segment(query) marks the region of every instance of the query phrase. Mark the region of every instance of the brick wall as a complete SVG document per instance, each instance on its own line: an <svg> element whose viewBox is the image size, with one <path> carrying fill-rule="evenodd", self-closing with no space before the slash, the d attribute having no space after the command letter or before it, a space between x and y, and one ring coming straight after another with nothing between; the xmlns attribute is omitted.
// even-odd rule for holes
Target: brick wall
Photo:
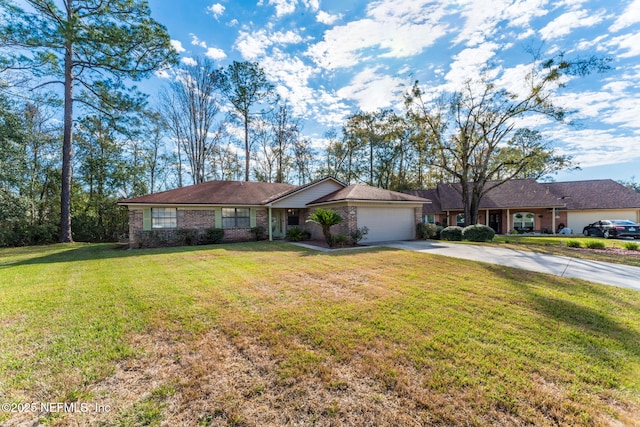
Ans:
<svg viewBox="0 0 640 427"><path fill-rule="evenodd" d="M138 243L136 239L137 233L143 230L143 210L135 210L129 209L129 247L136 247Z"/></svg>
<svg viewBox="0 0 640 427"><path fill-rule="evenodd" d="M200 234L204 232L207 228L213 228L215 225L215 210L185 210L179 209L177 212L177 229L197 229Z"/></svg>
<svg viewBox="0 0 640 427"><path fill-rule="evenodd" d="M177 209L177 229L173 230L163 230L170 241L178 235L174 232L181 229L198 230L198 235L203 235L206 229L215 227L215 209ZM129 243L130 247L138 247L140 243L137 238L138 233L143 231L143 209L131 209L129 212ZM251 227L247 228L234 228L224 229L225 233L223 241L228 242L247 241L254 240L255 236L251 232ZM256 226L264 226L267 233L268 219L268 212L266 208L260 208L256 210Z"/></svg>
<svg viewBox="0 0 640 427"><path fill-rule="evenodd" d="M334 235L341 234L349 237L349 232L357 229L357 207L344 205L339 206L333 206L329 208L336 211L344 219L341 223L331 227L331 233ZM310 214L312 214L317 209L309 209L301 212L301 223L300 227L312 233L311 240L324 240L324 236L321 227L313 223L306 223Z"/></svg>

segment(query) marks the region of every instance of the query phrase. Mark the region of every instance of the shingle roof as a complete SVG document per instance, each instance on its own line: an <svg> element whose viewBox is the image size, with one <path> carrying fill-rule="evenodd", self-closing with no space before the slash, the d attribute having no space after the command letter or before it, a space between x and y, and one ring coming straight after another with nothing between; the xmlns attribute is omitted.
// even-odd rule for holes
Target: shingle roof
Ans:
<svg viewBox="0 0 640 427"><path fill-rule="evenodd" d="M429 200L419 197L403 193L377 188L362 184L352 184L313 201L308 205L342 201L353 201L406 202L429 203Z"/></svg>
<svg viewBox="0 0 640 427"><path fill-rule="evenodd" d="M549 207L558 207L570 210L640 208L640 194L612 180L599 180L547 183L539 183L532 179L520 179L508 181L490 190L481 200L480 209L493 209ZM450 210L454 211L463 210L462 198L455 188L460 188L459 184L441 184L435 189L406 191L410 194L431 199L433 204L423 206L423 214L432 214ZM492 185L496 182L488 182L487 185Z"/></svg>
<svg viewBox="0 0 640 427"><path fill-rule="evenodd" d="M596 180L565 182L548 183L542 184L548 187L557 197L562 198L566 205L567 209L572 210L599 209L615 209L640 208L640 193L621 184L609 179L604 180Z"/></svg>
<svg viewBox="0 0 640 427"><path fill-rule="evenodd" d="M269 201L298 188L298 186L287 184L256 182L226 181L215 180L203 183L128 199L121 200L119 204L172 204L233 205L259 205L268 203Z"/></svg>

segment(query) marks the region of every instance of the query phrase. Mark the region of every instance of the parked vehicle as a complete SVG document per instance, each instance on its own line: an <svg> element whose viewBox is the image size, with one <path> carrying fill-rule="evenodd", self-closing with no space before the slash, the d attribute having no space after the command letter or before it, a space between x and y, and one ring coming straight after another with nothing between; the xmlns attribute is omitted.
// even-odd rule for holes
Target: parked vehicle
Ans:
<svg viewBox="0 0 640 427"><path fill-rule="evenodd" d="M583 234L586 236L600 236L605 238L628 237L636 239L640 239L640 224L627 220L601 220L588 225L583 230Z"/></svg>

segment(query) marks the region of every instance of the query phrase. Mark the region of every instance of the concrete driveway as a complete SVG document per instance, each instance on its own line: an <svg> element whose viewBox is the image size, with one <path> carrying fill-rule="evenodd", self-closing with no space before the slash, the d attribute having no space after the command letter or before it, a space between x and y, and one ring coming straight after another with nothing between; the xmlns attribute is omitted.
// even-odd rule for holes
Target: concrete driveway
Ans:
<svg viewBox="0 0 640 427"><path fill-rule="evenodd" d="M633 289L640 290L640 267L636 267L553 255L488 246L460 244L438 241L397 241L377 245L433 254L484 262L538 272L551 274L563 277L584 279L593 282Z"/></svg>

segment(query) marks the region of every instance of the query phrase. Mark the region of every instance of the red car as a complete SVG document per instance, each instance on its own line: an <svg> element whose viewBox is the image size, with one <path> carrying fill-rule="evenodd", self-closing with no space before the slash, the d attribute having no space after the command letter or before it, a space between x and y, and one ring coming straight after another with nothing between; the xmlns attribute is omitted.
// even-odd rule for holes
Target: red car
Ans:
<svg viewBox="0 0 640 427"><path fill-rule="evenodd" d="M583 234L586 236L600 236L605 238L628 237L636 239L640 239L640 225L628 220L601 220L588 225L583 230Z"/></svg>

